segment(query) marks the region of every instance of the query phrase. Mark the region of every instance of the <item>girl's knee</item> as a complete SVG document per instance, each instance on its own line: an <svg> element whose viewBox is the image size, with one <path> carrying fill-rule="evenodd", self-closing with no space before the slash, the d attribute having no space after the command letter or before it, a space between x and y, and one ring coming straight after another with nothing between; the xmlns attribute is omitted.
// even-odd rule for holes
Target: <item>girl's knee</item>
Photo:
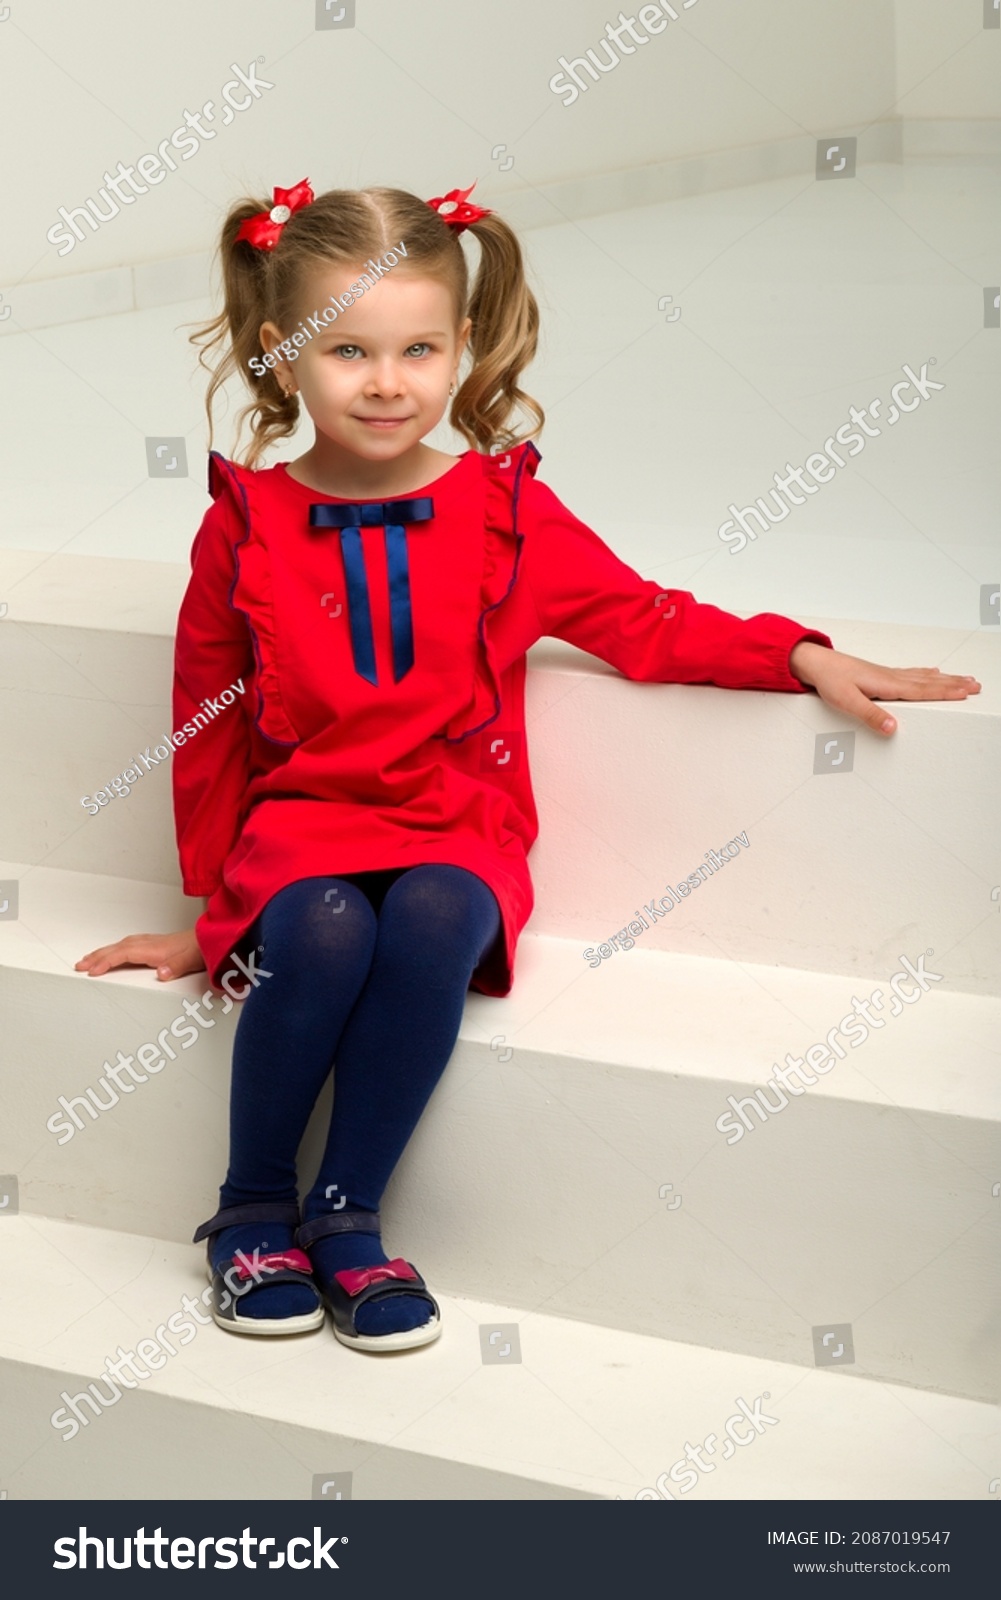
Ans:
<svg viewBox="0 0 1001 1600"><path fill-rule="evenodd" d="M441 954L449 946L472 950L474 957L484 941L492 941L501 923L500 910L494 893L485 882L470 870L449 864L427 864L407 870L389 889L383 903L380 925L409 936L411 941Z"/></svg>
<svg viewBox="0 0 1001 1600"><path fill-rule="evenodd" d="M278 892L267 905L259 920L258 933L263 963L284 971L294 968L315 972L317 968L334 967L348 956L371 955L377 934L377 917L369 901L357 886L341 878L323 876L300 880Z"/></svg>

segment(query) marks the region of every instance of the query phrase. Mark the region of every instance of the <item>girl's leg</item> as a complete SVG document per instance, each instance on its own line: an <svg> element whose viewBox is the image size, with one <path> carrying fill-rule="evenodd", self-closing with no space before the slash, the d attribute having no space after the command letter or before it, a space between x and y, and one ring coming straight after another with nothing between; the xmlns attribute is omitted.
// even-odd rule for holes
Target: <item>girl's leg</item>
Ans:
<svg viewBox="0 0 1001 1600"><path fill-rule="evenodd" d="M383 1191L455 1047L471 975L499 932L502 917L494 894L476 874L452 865L426 865L406 870L390 885L382 901L371 970L336 1050L334 1106L326 1149L317 1178L302 1207L307 1221L342 1207L377 1211ZM342 1268L380 1264L387 1259L374 1235L343 1233L317 1241L308 1251L320 1276L328 1280ZM421 1325L428 1319L427 1302L400 1294L359 1307L355 1324L361 1333L383 1334Z"/></svg>
<svg viewBox="0 0 1001 1600"><path fill-rule="evenodd" d="M242 1003L234 1044L230 1106L230 1165L220 1192L220 1208L258 1201L297 1201L296 1153L315 1101L330 1071L337 1042L369 972L376 941L377 916L366 894L346 877L312 877L287 886L268 903L257 922L261 969L267 973ZM294 1231L289 1225L256 1223L224 1228L211 1242L212 1263L224 1262L238 1251L280 1251L293 1247ZM267 1286L266 1282L241 1297L240 1316L289 1317L308 1311L314 1303L309 1289L287 1284Z"/></svg>

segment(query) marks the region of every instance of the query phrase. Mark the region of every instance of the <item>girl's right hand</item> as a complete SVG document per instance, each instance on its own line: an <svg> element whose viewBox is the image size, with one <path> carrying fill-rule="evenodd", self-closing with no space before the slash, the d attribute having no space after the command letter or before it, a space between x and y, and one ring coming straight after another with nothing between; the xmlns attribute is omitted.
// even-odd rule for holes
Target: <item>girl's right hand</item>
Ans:
<svg viewBox="0 0 1001 1600"><path fill-rule="evenodd" d="M90 976L100 976L115 968L125 966L142 966L156 968L158 981L169 981L191 973L205 970L205 964L194 929L176 933L153 935L131 935L115 943L89 952L75 964L75 970L86 972Z"/></svg>

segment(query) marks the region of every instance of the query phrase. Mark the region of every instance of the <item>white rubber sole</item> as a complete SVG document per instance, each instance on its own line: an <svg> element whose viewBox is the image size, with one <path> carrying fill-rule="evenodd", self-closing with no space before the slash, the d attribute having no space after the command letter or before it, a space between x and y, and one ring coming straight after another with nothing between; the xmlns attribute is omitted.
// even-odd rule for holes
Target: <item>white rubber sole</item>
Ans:
<svg viewBox="0 0 1001 1600"><path fill-rule="evenodd" d="M220 1317L213 1306L208 1307L215 1325L229 1333L236 1333L254 1336L285 1336L315 1331L322 1327L326 1319L326 1311L322 1304L316 1311L299 1317L279 1319L261 1319L244 1318L228 1319ZM206 1265L206 1279L211 1285L213 1273L210 1266Z"/></svg>
<svg viewBox="0 0 1001 1600"><path fill-rule="evenodd" d="M375 1353L400 1351L428 1344L440 1337L442 1330L442 1320L437 1316L433 1321L420 1327L384 1335L360 1335L349 1337L342 1334L334 1323L333 1330L335 1338L347 1347Z"/></svg>

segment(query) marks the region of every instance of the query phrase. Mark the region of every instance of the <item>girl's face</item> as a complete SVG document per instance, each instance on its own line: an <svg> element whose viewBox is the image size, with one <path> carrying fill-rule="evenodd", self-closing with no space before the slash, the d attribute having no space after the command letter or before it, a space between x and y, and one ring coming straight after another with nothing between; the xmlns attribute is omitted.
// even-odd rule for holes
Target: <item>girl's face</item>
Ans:
<svg viewBox="0 0 1001 1600"><path fill-rule="evenodd" d="M468 319L456 330L451 296L442 283L409 273L404 264L387 272L328 324L319 315L367 271L360 263L353 267L319 267L305 279L300 304L302 323L310 335L290 361L288 341L303 330L297 324L284 331L267 322L260 331L263 348L280 356L275 372L283 388L296 387L320 437L355 456L374 463L392 461L416 447L443 417L471 326ZM321 323L318 332L307 319L311 314ZM276 349L285 340L285 351Z"/></svg>

